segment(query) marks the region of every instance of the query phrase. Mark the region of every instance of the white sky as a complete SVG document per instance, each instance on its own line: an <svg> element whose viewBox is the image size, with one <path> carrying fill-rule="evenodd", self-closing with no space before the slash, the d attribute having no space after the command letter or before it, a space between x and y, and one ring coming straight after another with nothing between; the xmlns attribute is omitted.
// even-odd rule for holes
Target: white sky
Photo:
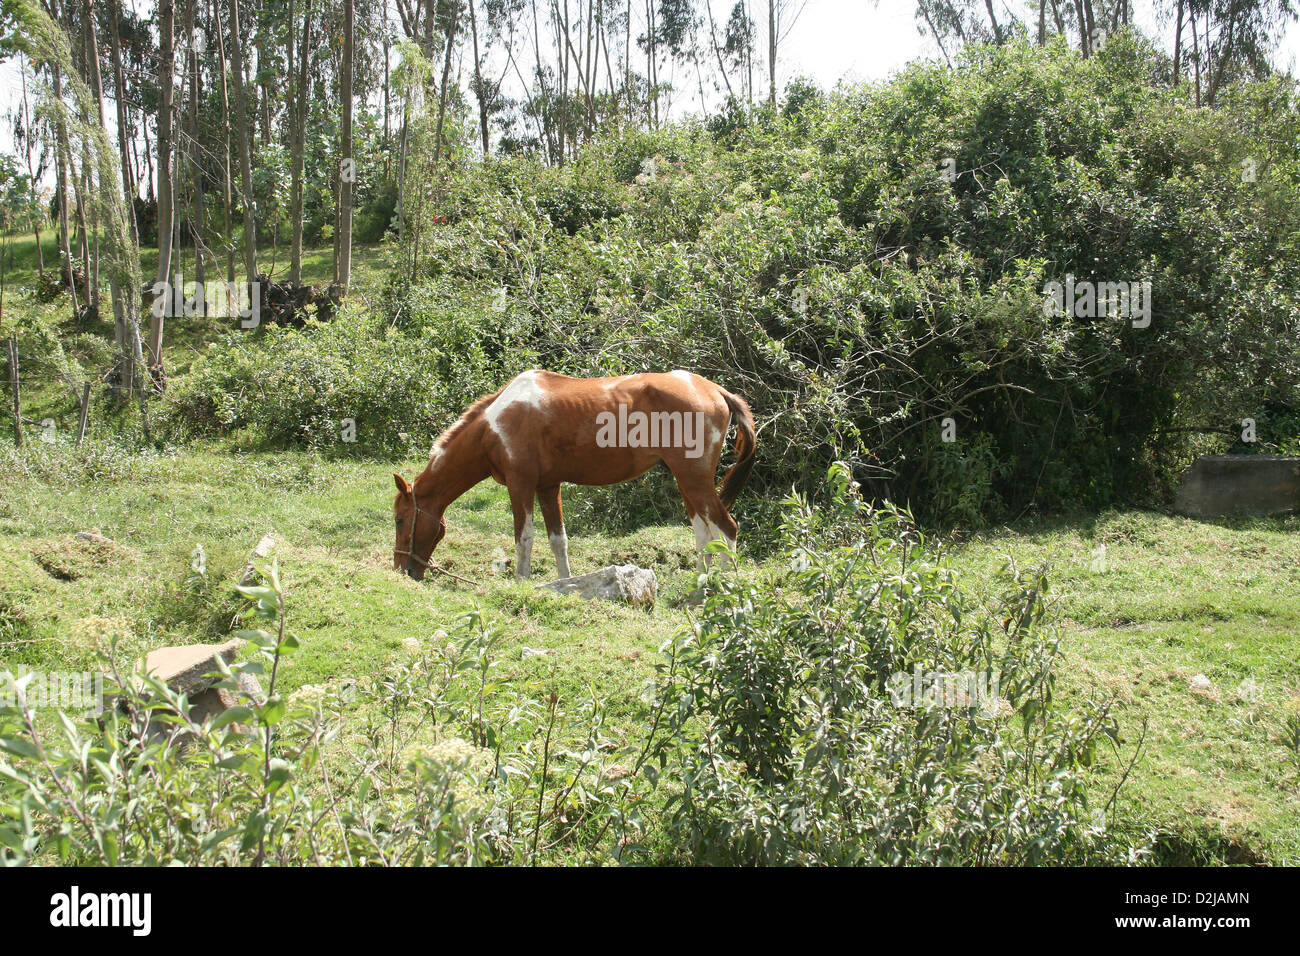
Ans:
<svg viewBox="0 0 1300 956"><path fill-rule="evenodd" d="M778 62L778 79L802 73L831 88L841 77L851 80L881 80L918 57L937 58L940 52L933 40L918 33L914 16L915 4L913 0L810 0L792 31ZM1136 0L1134 16L1142 32L1170 37L1164 48L1172 51L1173 23L1160 30L1151 0ZM1275 63L1294 70L1300 58L1300 27L1293 23L1281 41ZM1001 15L1008 5L1002 0L994 3L1001 23L1010 22L1010 15ZM729 6L728 0L712 0L715 16Z"/></svg>

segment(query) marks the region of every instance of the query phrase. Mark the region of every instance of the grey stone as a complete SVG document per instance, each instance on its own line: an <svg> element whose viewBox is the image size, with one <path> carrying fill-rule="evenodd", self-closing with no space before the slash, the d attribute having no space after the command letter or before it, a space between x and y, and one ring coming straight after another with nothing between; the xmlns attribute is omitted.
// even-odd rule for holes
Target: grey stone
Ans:
<svg viewBox="0 0 1300 956"><path fill-rule="evenodd" d="M115 542L101 534L98 528L93 528L89 531L83 531L75 533L74 538L95 544L104 545L114 545Z"/></svg>
<svg viewBox="0 0 1300 956"><path fill-rule="evenodd" d="M176 691L192 696L210 687L221 678L212 675L217 669L216 658L218 654L229 664L234 661L244 642L236 638L219 645L207 645L203 644L163 648L150 652L146 658L146 672L171 686Z"/></svg>
<svg viewBox="0 0 1300 956"><path fill-rule="evenodd" d="M268 557L276 544L276 538L274 534L268 533L263 536L253 550L239 581L241 586L248 586L254 584L257 578L256 563Z"/></svg>
<svg viewBox="0 0 1300 956"><path fill-rule="evenodd" d="M640 606L649 606L654 604L657 597L657 578L652 570L644 569L633 564L608 566L587 574L560 579L539 586L563 594L575 594L588 599L602 599L612 601L621 601Z"/></svg>
<svg viewBox="0 0 1300 956"><path fill-rule="evenodd" d="M1174 508L1178 513L1196 517L1209 517L1233 514L1268 515L1283 514L1300 510L1300 457L1240 455L1207 455L1198 458L1184 474L1175 499Z"/></svg>

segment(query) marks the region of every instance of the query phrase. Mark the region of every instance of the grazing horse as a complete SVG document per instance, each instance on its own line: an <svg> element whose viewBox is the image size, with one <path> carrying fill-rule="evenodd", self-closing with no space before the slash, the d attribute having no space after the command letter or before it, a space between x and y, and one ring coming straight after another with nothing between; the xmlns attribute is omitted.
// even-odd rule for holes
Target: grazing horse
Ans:
<svg viewBox="0 0 1300 956"><path fill-rule="evenodd" d="M695 532L700 568L704 567L704 546L719 536L734 548L738 526L728 511L752 472L756 445L753 416L746 402L707 379L685 371L637 374L610 378L574 378L542 370L522 372L499 391L478 400L436 441L427 467L410 484L396 473L394 568L422 580L433 551L446 532L445 510L452 502L489 476L507 487L514 516L517 578L528 578L531 568L533 499L540 503L560 578L570 575L560 487L562 483L602 486L633 480L662 460L676 478ZM714 478L732 415L737 419L736 461L725 476L720 495Z"/></svg>

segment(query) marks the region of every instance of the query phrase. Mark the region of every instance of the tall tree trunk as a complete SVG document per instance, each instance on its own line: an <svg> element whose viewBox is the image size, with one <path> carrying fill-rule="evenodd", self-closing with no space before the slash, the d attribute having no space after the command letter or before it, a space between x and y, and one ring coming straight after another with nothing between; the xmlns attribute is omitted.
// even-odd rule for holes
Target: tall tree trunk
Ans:
<svg viewBox="0 0 1300 956"><path fill-rule="evenodd" d="M112 11L112 22L108 32L113 71L119 149L121 157L123 188L132 244L139 248L139 232L135 212L135 199L136 192L132 172L128 112L119 35L121 0L113 0Z"/></svg>
<svg viewBox="0 0 1300 956"><path fill-rule="evenodd" d="M985 0L986 10L990 20L994 36L994 42L1000 45L1003 42L1002 31L999 25L994 12L992 0Z"/></svg>
<svg viewBox="0 0 1300 956"><path fill-rule="evenodd" d="M339 261L338 278L342 294L346 295L351 278L351 255L353 211L352 206L355 171L353 155L353 82L354 56L354 0L344 0L344 27L342 73L341 77L342 115L341 145L342 161L339 189L340 204ZM439 137L441 134L441 118L440 114Z"/></svg>
<svg viewBox="0 0 1300 956"><path fill-rule="evenodd" d="M434 158L435 164L440 161L443 151L443 132L449 88L450 71L458 23L458 11L453 9L447 31L445 52L439 97L439 107L436 125ZM344 105L349 110L347 117L349 144L350 142L350 106ZM348 88L350 91L351 79L349 64ZM345 0L350 11L352 0Z"/></svg>
<svg viewBox="0 0 1300 956"><path fill-rule="evenodd" d="M38 263L38 273L43 279L45 271L41 241L41 224L43 215L39 207L38 181L32 160L33 128L26 83L27 66L24 60L20 65L20 73L22 94L21 107L22 122L27 133L24 144L27 164L29 174L30 200L34 212L32 220Z"/></svg>
<svg viewBox="0 0 1300 956"><path fill-rule="evenodd" d="M475 93L479 108L480 132L483 155L485 159L490 155L488 116L488 107L482 78L476 13L474 0L468 0L472 35L474 66L473 74L474 78Z"/></svg>
<svg viewBox="0 0 1300 956"><path fill-rule="evenodd" d="M298 78L296 92L297 98L292 139L291 206L291 220L292 226L289 282L296 286L302 283L301 269L303 228L302 216L305 134L308 119L312 76L309 68L311 44L311 0L306 0Z"/></svg>
<svg viewBox="0 0 1300 956"><path fill-rule="evenodd" d="M187 11L187 35L190 39L190 140L188 154L192 173L194 194L192 207L193 219L193 237L195 248L195 281L201 286L206 285L206 267L204 256L206 249L204 237L205 210L203 177L198 148L200 124L199 103L201 78L198 49L195 45L196 29L197 0L188 0ZM199 308L206 314L205 300L200 298Z"/></svg>
<svg viewBox="0 0 1300 956"><path fill-rule="evenodd" d="M1174 86L1178 85L1180 81L1184 8L1185 0L1177 0L1175 39L1173 61L1173 74L1172 81Z"/></svg>
<svg viewBox="0 0 1300 956"><path fill-rule="evenodd" d="M230 15L229 29L232 40L230 47L231 57L231 73L234 87L236 124L238 130L237 149L239 157L244 226L243 248L246 279L250 296L257 294L253 284L258 281L256 254L256 225L250 149L249 121L246 97L238 0L229 0Z"/></svg>
<svg viewBox="0 0 1300 956"><path fill-rule="evenodd" d="M1085 57L1089 57L1091 49L1089 29L1087 25L1087 19L1084 11L1083 0L1074 0L1077 21L1080 33L1081 51Z"/></svg>
<svg viewBox="0 0 1300 956"><path fill-rule="evenodd" d="M172 279L172 257L174 204L172 172L172 114L174 83L174 0L159 0L159 19L160 49L157 68L159 99L157 126L157 210L158 256L156 282L169 284ZM163 380L162 347L167 308L151 310L148 343L151 378L160 385Z"/></svg>
<svg viewBox="0 0 1300 956"><path fill-rule="evenodd" d="M223 200L222 207L227 266L226 281L233 284L235 280L235 248L232 215L233 194L231 145L232 135L227 80L227 72L223 26L220 14L219 0L213 0L213 23L218 43L218 56L221 67L219 73L222 104L224 158L223 175Z"/></svg>
<svg viewBox="0 0 1300 956"><path fill-rule="evenodd" d="M70 292L74 314L79 311L71 246L69 205L70 201L69 191L71 175L71 151L66 123L61 113L55 118L56 152L56 179L59 196L59 219L60 239L64 278ZM51 70L54 99L62 101L62 81L60 68L52 65Z"/></svg>
<svg viewBox="0 0 1300 956"><path fill-rule="evenodd" d="M734 94L718 41L716 33L715 23L711 8L711 2L706 0L706 8L708 16L711 42L717 61L720 73L723 79L730 99L735 99Z"/></svg>
<svg viewBox="0 0 1300 956"><path fill-rule="evenodd" d="M769 14L769 41L768 45L769 81L769 102L772 106L776 106L776 63L778 43L777 0L768 0Z"/></svg>
<svg viewBox="0 0 1300 956"><path fill-rule="evenodd" d="M1196 20L1194 14L1191 19L1193 39L1193 62L1195 89L1195 104L1198 109L1201 105L1201 70L1200 72L1201 58L1199 52L1199 41Z"/></svg>
<svg viewBox="0 0 1300 956"><path fill-rule="evenodd" d="M86 0L84 7L85 20L84 27L87 65L86 78L95 102L98 124L101 129L107 129L103 100L102 82L98 53L96 19L93 0ZM98 205L96 203L93 216L94 226L94 251L91 284L95 309L99 309L100 226ZM100 189L116 189L116 184L98 183Z"/></svg>

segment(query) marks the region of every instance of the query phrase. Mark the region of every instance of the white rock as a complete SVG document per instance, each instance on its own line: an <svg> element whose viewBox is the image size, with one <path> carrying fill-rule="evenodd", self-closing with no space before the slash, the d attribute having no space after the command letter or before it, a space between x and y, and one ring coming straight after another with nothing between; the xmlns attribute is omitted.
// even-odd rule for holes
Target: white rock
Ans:
<svg viewBox="0 0 1300 956"><path fill-rule="evenodd" d="M576 594L585 598L627 602L636 605L652 606L657 598L657 579L653 571L629 564L608 566L591 573L557 580L540 586L564 594Z"/></svg>

